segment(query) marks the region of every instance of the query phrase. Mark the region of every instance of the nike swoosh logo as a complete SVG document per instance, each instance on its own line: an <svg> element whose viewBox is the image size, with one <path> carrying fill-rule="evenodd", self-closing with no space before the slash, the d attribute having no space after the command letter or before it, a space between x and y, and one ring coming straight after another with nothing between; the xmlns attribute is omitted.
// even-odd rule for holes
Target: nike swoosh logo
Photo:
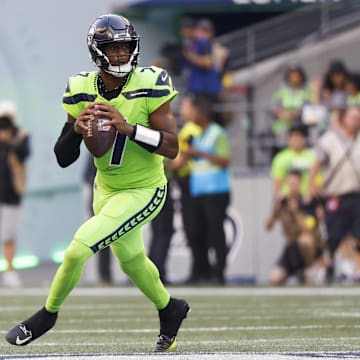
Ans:
<svg viewBox="0 0 360 360"><path fill-rule="evenodd" d="M15 341L17 345L22 345L29 341L32 337L32 335L29 336L23 339L20 339L19 336L17 336L16 341Z"/></svg>
<svg viewBox="0 0 360 360"><path fill-rule="evenodd" d="M166 79L167 79L168 75L168 74L167 73L163 75L161 75L161 79L164 83Z"/></svg>

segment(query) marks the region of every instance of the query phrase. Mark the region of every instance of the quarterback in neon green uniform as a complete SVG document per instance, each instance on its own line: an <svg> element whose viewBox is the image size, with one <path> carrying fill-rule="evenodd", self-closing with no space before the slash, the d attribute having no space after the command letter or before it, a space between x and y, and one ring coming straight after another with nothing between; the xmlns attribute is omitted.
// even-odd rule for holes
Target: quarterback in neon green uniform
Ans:
<svg viewBox="0 0 360 360"><path fill-rule="evenodd" d="M159 278L158 270L145 254L141 228L157 215L164 203L167 183L163 167L163 157L175 158L178 148L176 124L170 108L170 102L177 94L166 71L155 67L137 67L139 48L139 37L130 22L124 17L110 14L99 17L89 29L87 40L91 58L100 71L83 73L70 77L63 98L63 106L67 113L67 121L54 148L58 163L65 168L79 157L82 134L86 132L88 121L95 121L99 118L106 118L102 126L112 126L116 128L117 134L113 145L103 156L94 159L97 170L94 188L94 216L79 228L65 253L64 260L53 280L45 306L32 316L10 330L5 337L12 345L26 345L53 327L65 299L80 280L84 266L91 256L109 245L119 261L121 268L159 311L160 333L155 351L172 350L176 345L176 335L190 308L185 300L171 298Z"/></svg>

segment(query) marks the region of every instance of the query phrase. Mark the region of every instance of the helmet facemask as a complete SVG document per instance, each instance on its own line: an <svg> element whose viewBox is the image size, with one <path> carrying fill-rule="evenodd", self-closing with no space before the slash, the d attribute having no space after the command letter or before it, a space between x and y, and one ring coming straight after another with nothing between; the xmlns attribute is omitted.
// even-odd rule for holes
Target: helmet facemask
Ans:
<svg viewBox="0 0 360 360"><path fill-rule="evenodd" d="M137 58L139 54L138 47L138 41L124 41L129 43L129 52L127 56L128 58L127 62L121 64L119 60L114 62L117 64L112 64L111 57L107 55L102 46L98 47L100 55L100 59L102 59L101 63L99 67L103 69L106 72L114 76L118 77L122 77L126 75L133 70L133 69L137 64ZM122 40L117 42L123 42ZM120 57L120 55L117 56Z"/></svg>

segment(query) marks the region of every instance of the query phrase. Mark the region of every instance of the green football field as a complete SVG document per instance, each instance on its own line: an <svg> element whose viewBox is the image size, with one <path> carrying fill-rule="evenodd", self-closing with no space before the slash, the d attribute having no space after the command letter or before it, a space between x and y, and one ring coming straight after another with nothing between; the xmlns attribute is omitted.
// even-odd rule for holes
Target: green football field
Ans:
<svg viewBox="0 0 360 360"><path fill-rule="evenodd" d="M157 313L149 302L133 287L119 287L117 288L78 288L69 297L60 313L57 324L51 331L29 345L22 347L11 346L4 339L7 330L39 309L46 297L47 289L35 289L29 288L14 290L0 288L0 359L141 359L195 359L270 359L303 359L324 358L328 359L351 358L360 358L360 288L349 287L337 288L257 288L232 287L218 288L169 288L174 297L185 297L190 303L192 310L182 327L178 336L178 348L174 354L152 354L157 337L159 327Z"/></svg>

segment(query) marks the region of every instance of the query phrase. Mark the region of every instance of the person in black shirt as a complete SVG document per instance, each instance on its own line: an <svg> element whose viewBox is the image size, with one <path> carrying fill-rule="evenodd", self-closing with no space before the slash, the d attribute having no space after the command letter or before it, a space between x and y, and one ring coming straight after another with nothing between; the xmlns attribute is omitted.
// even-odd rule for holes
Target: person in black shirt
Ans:
<svg viewBox="0 0 360 360"><path fill-rule="evenodd" d="M25 188L26 175L25 172L25 159L30 155L29 136L25 130L21 129L15 125L16 107L12 102L4 101L0 103L0 240L2 244L3 255L7 262L7 269L3 275L3 285L9 287L17 287L21 285L19 275L15 272L13 264L15 253L15 242L19 223L21 199Z"/></svg>

